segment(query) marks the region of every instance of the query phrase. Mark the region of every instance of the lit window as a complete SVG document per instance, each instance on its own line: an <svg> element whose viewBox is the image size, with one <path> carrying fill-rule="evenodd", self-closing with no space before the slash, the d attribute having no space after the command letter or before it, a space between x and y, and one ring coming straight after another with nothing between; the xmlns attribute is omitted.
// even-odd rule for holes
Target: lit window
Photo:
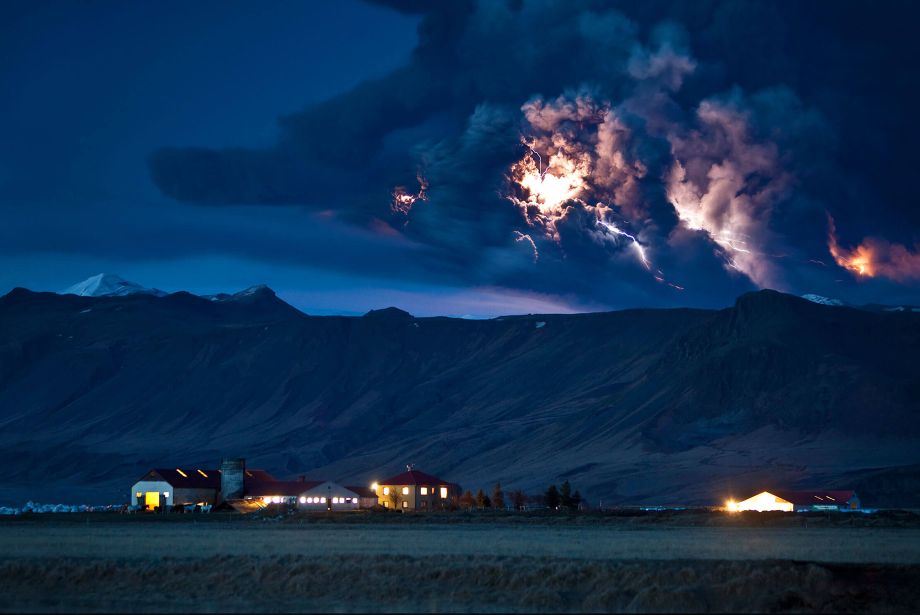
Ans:
<svg viewBox="0 0 920 615"><path fill-rule="evenodd" d="M441 487L440 490L440 497L443 499L447 499L448 495L448 488L446 487Z"/></svg>
<svg viewBox="0 0 920 615"><path fill-rule="evenodd" d="M271 503L271 497L269 496L264 496L263 499L264 503L269 504L267 503Z"/></svg>
<svg viewBox="0 0 920 615"><path fill-rule="evenodd" d="M388 508L389 503L385 501L383 504L385 508L386 507Z"/></svg>
<svg viewBox="0 0 920 615"><path fill-rule="evenodd" d="M402 494L404 495L408 495L409 493L409 487L403 487L402 490Z"/></svg>
<svg viewBox="0 0 920 615"><path fill-rule="evenodd" d="M320 499L321 503L326 503L326 499L325 497L321 497Z"/></svg>
<svg viewBox="0 0 920 615"><path fill-rule="evenodd" d="M333 499L333 503L336 504L340 503L341 498L335 497Z"/></svg>
<svg viewBox="0 0 920 615"><path fill-rule="evenodd" d="M423 487L420 488L421 495L428 495L428 488L423 486Z"/></svg>
<svg viewBox="0 0 920 615"><path fill-rule="evenodd" d="M305 504L307 502L307 498L303 496L301 496L299 500L301 504Z"/></svg>
<svg viewBox="0 0 920 615"><path fill-rule="evenodd" d="M170 494L169 492L164 492L164 497L169 498Z"/></svg>
<svg viewBox="0 0 920 615"><path fill-rule="evenodd" d="M143 493L139 491L135 493L137 498L141 498L143 494Z"/></svg>
<svg viewBox="0 0 920 615"><path fill-rule="evenodd" d="M402 503L402 507L405 508L409 507L408 506L408 502L407 501L403 501Z"/></svg>
<svg viewBox="0 0 920 615"><path fill-rule="evenodd" d="M187 474L180 469L178 468L175 470L183 477L187 478Z"/></svg>
<svg viewBox="0 0 920 615"><path fill-rule="evenodd" d="M273 503L281 503L281 499L283 499L279 496L274 496L273 500Z"/></svg>
<svg viewBox="0 0 920 615"><path fill-rule="evenodd" d="M384 487L383 492L384 495L389 495L390 490L389 487Z"/></svg>

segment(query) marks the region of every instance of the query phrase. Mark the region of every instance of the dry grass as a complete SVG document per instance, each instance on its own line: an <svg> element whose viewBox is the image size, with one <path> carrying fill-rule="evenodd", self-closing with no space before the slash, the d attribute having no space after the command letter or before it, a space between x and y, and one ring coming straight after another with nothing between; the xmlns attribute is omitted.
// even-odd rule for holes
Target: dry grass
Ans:
<svg viewBox="0 0 920 615"><path fill-rule="evenodd" d="M909 611L920 597L917 566L828 565L782 561L616 561L592 562L570 559L473 556L369 556L321 554L270 556L218 556L182 559L13 559L0 563L0 578L4 579L3 609L17 611L372 611L610 611L773 612L796 611L826 612Z"/></svg>
<svg viewBox="0 0 920 615"><path fill-rule="evenodd" d="M345 524L252 522L165 523L139 519L132 522L0 522L0 610L17 611L594 611L910 611L920 598L920 530L907 528L678 527L470 524Z"/></svg>

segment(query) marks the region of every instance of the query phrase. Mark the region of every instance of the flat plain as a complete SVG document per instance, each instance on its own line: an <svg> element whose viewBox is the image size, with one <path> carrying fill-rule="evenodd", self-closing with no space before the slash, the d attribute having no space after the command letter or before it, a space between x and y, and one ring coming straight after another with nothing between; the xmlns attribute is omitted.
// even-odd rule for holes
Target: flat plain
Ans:
<svg viewBox="0 0 920 615"><path fill-rule="evenodd" d="M914 515L878 519L844 516L747 515L731 519L719 513L672 515L649 514L618 517L481 515L248 518L225 516L36 515L0 521L0 610L9 611L453 611L620 611L877 612L911 610L920 596L920 524Z"/></svg>

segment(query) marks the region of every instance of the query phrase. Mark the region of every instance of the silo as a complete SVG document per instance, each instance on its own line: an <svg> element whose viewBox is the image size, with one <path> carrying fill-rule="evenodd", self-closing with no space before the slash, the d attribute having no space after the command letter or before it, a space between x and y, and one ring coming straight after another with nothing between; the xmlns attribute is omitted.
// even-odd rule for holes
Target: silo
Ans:
<svg viewBox="0 0 920 615"><path fill-rule="evenodd" d="M234 458L230 459L222 459L220 468L221 472L221 501L240 499L243 497L244 487L245 465L245 460L241 458Z"/></svg>

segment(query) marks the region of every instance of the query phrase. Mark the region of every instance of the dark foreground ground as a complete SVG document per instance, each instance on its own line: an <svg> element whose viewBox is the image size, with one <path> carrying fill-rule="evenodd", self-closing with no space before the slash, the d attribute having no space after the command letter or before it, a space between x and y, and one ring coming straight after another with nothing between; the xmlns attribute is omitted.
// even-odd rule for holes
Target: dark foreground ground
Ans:
<svg viewBox="0 0 920 615"><path fill-rule="evenodd" d="M0 520L0 611L199 611L601 611L768 612L909 612L920 603L920 517L906 512L867 516L702 513L700 512L590 515L392 515L312 516L287 518L175 515L168 517L107 515L37 515Z"/></svg>

